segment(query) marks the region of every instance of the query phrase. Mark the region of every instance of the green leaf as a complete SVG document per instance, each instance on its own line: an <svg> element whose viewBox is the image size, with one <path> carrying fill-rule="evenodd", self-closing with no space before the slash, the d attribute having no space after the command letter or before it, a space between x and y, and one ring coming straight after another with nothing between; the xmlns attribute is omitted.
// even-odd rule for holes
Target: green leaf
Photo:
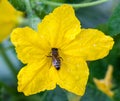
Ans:
<svg viewBox="0 0 120 101"><path fill-rule="evenodd" d="M120 88L119 88L115 90L114 101L120 101Z"/></svg>
<svg viewBox="0 0 120 101"><path fill-rule="evenodd" d="M108 30L110 35L114 36L118 34L120 34L120 3L115 9L111 17L108 22Z"/></svg>
<svg viewBox="0 0 120 101"><path fill-rule="evenodd" d="M105 24L101 24L96 27L98 29L105 33L107 35L109 35L108 28L108 24L106 22Z"/></svg>
<svg viewBox="0 0 120 101"><path fill-rule="evenodd" d="M43 100L46 101L68 101L66 94L66 92L64 90L57 86L56 89L55 89L51 91L47 91L47 95L45 99Z"/></svg>
<svg viewBox="0 0 120 101"><path fill-rule="evenodd" d="M100 91L96 88L94 88L89 85L88 84L85 95L82 97L80 101L111 101L111 99L106 95Z"/></svg>
<svg viewBox="0 0 120 101"><path fill-rule="evenodd" d="M42 98L36 94L37 95L25 96L23 94L19 94L16 96L12 96L11 100L9 101L44 101L40 99Z"/></svg>
<svg viewBox="0 0 120 101"><path fill-rule="evenodd" d="M12 5L18 10L23 11L25 11L26 7L25 8L24 0L9 0Z"/></svg>

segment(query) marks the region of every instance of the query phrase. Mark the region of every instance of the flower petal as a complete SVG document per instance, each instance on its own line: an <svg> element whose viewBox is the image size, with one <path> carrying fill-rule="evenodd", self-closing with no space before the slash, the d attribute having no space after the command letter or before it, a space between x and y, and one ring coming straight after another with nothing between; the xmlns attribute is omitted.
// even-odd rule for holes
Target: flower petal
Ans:
<svg viewBox="0 0 120 101"><path fill-rule="evenodd" d="M100 59L106 56L107 54L108 56L109 51L112 49L114 42L112 38L110 36L104 35L104 33L95 29L82 29L82 30L78 36L77 36L75 40L70 43L66 46L63 47L63 50L64 54L71 56L71 55L74 56L78 56L84 58L86 60L95 60Z"/></svg>
<svg viewBox="0 0 120 101"><path fill-rule="evenodd" d="M111 89L111 88L108 87L108 84L107 86L104 80L99 80L95 78L93 79L95 84L96 84L97 88L110 97L113 97L114 93Z"/></svg>
<svg viewBox="0 0 120 101"><path fill-rule="evenodd" d="M78 19L76 17L73 9L70 5L64 4L66 5L63 5L55 9L53 12L46 16L45 17L39 25L38 29L40 34L42 34L46 36L48 41L50 42L51 47L56 47L56 48L60 47L61 43L64 43L69 42L69 41L74 39L77 34L79 34L80 30L81 31L80 27L80 23Z"/></svg>
<svg viewBox="0 0 120 101"><path fill-rule="evenodd" d="M29 64L21 69L18 75L18 90L19 92L23 92L26 96L37 93L41 91L47 90L51 90L55 88L56 86L56 82L53 78L52 80L53 74L50 74L54 72L53 70L52 72L48 69L50 69L51 63L50 58L49 61L47 57L43 59L38 63L35 63Z"/></svg>
<svg viewBox="0 0 120 101"><path fill-rule="evenodd" d="M88 79L89 71L87 65L85 61L79 58L71 57L72 58L66 57L64 56L62 63L62 65L59 71L58 70L58 75L59 79L57 83L60 87L65 89L69 91L78 95L82 95L81 96L83 95L85 91L86 85Z"/></svg>
<svg viewBox="0 0 120 101"><path fill-rule="evenodd" d="M4 41L2 40L4 39L9 35L13 28L17 25L19 21L18 22L19 18L23 15L23 13L18 11L14 9L12 5L10 4L8 0L0 0L0 29L1 27L0 34L0 41Z"/></svg>
<svg viewBox="0 0 120 101"><path fill-rule="evenodd" d="M17 11L9 2L8 0L0 0L0 8L3 8L4 8L4 12L2 10L3 9L0 9L0 11L2 11L2 13L5 13L3 14L8 13L5 15L9 14L8 15L10 14L14 15L14 14L19 12L20 13L22 12ZM9 13L8 12L9 10ZM2 15L1 14L1 16L2 16Z"/></svg>
<svg viewBox="0 0 120 101"><path fill-rule="evenodd" d="M37 61L39 62L41 58L44 58L44 56L47 56L50 50L49 47L49 45L42 36L38 36L40 35L38 34L30 28L28 27L24 27L26 28L17 28L12 32L11 39L12 43L15 45L18 57L23 63L27 63L31 61L31 62L36 61L37 63Z"/></svg>

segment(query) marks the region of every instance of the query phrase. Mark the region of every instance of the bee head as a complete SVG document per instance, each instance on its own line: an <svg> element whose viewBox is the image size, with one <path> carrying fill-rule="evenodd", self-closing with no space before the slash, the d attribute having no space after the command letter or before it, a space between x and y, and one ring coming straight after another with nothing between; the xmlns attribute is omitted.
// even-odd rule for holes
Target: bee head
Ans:
<svg viewBox="0 0 120 101"><path fill-rule="evenodd" d="M58 51L58 49L56 48L52 48L52 51Z"/></svg>

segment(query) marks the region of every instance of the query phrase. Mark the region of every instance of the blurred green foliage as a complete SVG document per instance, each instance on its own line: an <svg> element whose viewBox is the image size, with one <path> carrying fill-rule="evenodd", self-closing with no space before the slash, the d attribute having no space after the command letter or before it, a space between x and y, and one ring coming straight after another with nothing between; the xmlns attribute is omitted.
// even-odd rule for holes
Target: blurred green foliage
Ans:
<svg viewBox="0 0 120 101"><path fill-rule="evenodd" d="M25 6L24 0L9 0L12 5L18 10L23 11L25 11L26 7Z"/></svg>
<svg viewBox="0 0 120 101"><path fill-rule="evenodd" d="M108 25L108 30L109 34L113 36L119 34L120 34L120 4L118 4L118 5L114 11L113 14L109 20Z"/></svg>
<svg viewBox="0 0 120 101"><path fill-rule="evenodd" d="M112 100L100 91L96 88L93 86L93 87L89 85L88 84L86 91L85 95L84 95L80 101L112 101ZM120 100L115 100L118 101Z"/></svg>

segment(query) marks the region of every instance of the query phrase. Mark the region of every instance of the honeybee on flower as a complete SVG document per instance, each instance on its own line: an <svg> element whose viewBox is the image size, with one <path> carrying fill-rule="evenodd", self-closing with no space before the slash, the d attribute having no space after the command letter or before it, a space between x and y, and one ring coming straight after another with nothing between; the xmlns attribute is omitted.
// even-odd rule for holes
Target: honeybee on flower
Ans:
<svg viewBox="0 0 120 101"><path fill-rule="evenodd" d="M61 88L66 89L66 90L81 96L84 94L88 78L89 72L88 67L86 61L90 61L100 59L106 56L112 48L112 47L114 43L113 39L109 36L107 36L102 32L96 29L81 29L80 21L79 21L75 15L74 10L70 5L65 4L61 6L56 8L53 12L46 16L38 26L38 31L34 31L34 30L28 27L21 28L17 28L12 32L11 36L11 40L15 47L17 54L18 57L23 63L28 64L22 68L19 73L17 77L18 79L18 91L23 93L28 96L29 95L37 93L46 90L51 90L55 88L58 84ZM56 51L56 53L52 54L54 48ZM54 60L56 60L56 64L55 65ZM62 60L59 60L61 56Z"/></svg>

